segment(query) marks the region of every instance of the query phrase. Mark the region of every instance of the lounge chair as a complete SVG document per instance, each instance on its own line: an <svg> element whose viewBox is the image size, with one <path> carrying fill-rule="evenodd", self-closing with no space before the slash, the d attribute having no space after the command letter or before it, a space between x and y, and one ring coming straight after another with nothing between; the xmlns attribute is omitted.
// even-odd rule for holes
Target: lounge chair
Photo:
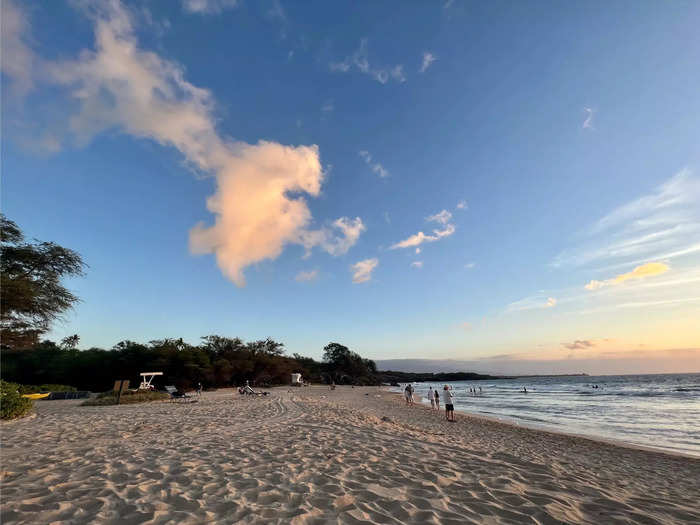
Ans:
<svg viewBox="0 0 700 525"><path fill-rule="evenodd" d="M165 388L170 397L171 401L175 400L187 402L194 402L197 401L193 399L190 395L186 393L178 391L176 387L172 385L165 386Z"/></svg>
<svg viewBox="0 0 700 525"><path fill-rule="evenodd" d="M247 385L238 391L241 392L239 393L246 395L264 396L269 395L269 392L257 391L253 390L249 385Z"/></svg>

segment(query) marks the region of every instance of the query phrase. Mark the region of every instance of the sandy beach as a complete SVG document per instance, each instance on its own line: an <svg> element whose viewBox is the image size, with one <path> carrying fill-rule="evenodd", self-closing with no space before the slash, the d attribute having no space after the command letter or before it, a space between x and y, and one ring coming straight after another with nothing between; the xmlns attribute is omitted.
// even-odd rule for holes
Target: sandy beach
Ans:
<svg viewBox="0 0 700 525"><path fill-rule="evenodd" d="M243 398L230 389L204 393L197 403L186 404L165 402L112 407L81 407L79 401L37 402L34 417L2 424L2 523L149 523L443 523L700 523L700 460L524 428L459 414L456 424L422 406L406 407L399 396L373 387L360 388L340 387L332 392L322 386L292 389L278 388L265 398Z"/></svg>

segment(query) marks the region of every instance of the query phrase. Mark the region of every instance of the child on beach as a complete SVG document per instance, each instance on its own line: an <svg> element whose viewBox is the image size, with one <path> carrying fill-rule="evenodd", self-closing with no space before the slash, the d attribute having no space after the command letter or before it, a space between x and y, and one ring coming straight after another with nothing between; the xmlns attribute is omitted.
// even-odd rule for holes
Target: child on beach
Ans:
<svg viewBox="0 0 700 525"><path fill-rule="evenodd" d="M446 416L446 420L451 421L455 421L454 409L453 402L453 395L448 385L444 385L443 394L443 400L445 404Z"/></svg>

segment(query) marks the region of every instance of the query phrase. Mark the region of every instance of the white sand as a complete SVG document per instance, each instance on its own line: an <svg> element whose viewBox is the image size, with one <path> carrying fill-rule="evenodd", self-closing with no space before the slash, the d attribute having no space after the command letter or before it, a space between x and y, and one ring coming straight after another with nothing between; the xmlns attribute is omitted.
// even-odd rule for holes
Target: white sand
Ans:
<svg viewBox="0 0 700 525"><path fill-rule="evenodd" d="M2 424L2 524L18 523L377 523L700 523L700 460L624 447L461 416L453 424L424 406L405 407L398 396L372 388L339 387L333 393L323 387L276 389L269 398L243 398L229 389L205 394L197 404L160 403L107 407L80 407L78 401L37 401L37 417Z"/></svg>

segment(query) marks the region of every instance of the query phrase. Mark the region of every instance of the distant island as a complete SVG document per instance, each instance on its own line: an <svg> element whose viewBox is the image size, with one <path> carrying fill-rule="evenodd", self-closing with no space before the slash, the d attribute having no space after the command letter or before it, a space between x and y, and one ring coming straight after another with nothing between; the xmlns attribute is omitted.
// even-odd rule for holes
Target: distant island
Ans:
<svg viewBox="0 0 700 525"><path fill-rule="evenodd" d="M576 377L589 376L585 373L569 374L518 375L509 375L511 376L482 374L471 372L454 372L432 373L407 372L395 371L378 371L377 374L382 383L393 385L400 383L419 382L442 382L465 381L472 381L525 378L544 377Z"/></svg>

